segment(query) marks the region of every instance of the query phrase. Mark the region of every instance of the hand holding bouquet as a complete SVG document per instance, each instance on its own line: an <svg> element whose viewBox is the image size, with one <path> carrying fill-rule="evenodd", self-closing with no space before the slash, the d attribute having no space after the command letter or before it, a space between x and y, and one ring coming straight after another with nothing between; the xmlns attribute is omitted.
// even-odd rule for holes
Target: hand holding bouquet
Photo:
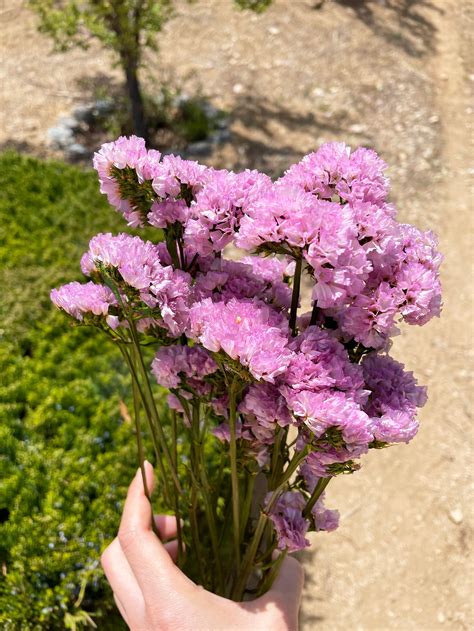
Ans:
<svg viewBox="0 0 474 631"><path fill-rule="evenodd" d="M352 152L341 143L330 143L303 158L275 182L257 171L232 172L217 170L146 148L141 138L122 138L103 146L94 159L103 192L131 226L157 235L152 241L127 234L94 236L80 266L90 282L70 283L52 291L52 301L81 324L99 327L118 347L132 373L137 445L143 469L142 417L146 418L166 508L177 516L178 564L195 581L217 594L238 600L259 596L270 587L286 554L308 546L307 532L335 530L339 513L324 506L324 491L333 476L358 470L362 455L390 444L410 441L417 432L416 410L426 402L426 390L387 353L400 320L421 326L440 313L439 255L435 235L397 222L393 206L387 202L388 188L384 164L374 152L363 148ZM311 284L311 312L299 314L301 280L305 276ZM160 413L150 375L169 392L167 409ZM225 248L231 244L246 252L241 260L228 260ZM148 351L155 349L150 367Z"/></svg>

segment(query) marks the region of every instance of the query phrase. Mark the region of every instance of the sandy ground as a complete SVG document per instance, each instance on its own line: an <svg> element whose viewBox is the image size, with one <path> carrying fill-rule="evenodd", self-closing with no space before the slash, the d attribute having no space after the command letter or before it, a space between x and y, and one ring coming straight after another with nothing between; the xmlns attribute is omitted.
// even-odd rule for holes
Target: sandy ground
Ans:
<svg viewBox="0 0 474 631"><path fill-rule="evenodd" d="M413 444L371 454L358 474L333 480L327 492L327 504L341 509L341 528L331 535L315 535L313 550L304 555L307 580L301 622L303 631L384 630L473 629L473 581L472 556L473 501L471 405L472 203L468 181L472 173L472 91L474 84L471 34L473 22L473 4L463 0L278 0L261 16L236 12L228 0L201 0L195 6L178 3L178 14L161 35L161 56L148 59L147 81L173 80L190 92L200 87L215 104L232 112L232 143L219 149L208 163L233 168L258 167L274 175L325 140L339 139L376 148L391 166L393 196L403 220L437 231L445 258L443 277L445 306L442 318L423 328L405 327L392 352L429 385L430 401L422 413L422 429ZM112 69L110 57L97 49L50 55L50 41L35 32L35 20L18 0L8 0L0 10L0 43L2 52L0 104L2 113L0 146L13 145L42 155L49 154L45 130L76 103L87 101L96 85L106 88L120 76Z"/></svg>

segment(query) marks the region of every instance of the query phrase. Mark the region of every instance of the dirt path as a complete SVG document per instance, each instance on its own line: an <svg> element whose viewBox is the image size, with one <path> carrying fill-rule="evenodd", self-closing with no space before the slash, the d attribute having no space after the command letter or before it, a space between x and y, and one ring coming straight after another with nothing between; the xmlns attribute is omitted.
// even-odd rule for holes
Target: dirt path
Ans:
<svg viewBox="0 0 474 631"><path fill-rule="evenodd" d="M471 337L472 278L469 273L473 208L467 185L472 135L468 127L474 82L469 35L473 28L472 4L466 0L326 0L323 5L315 0L276 0L266 13L256 16L236 12L227 0L201 0L196 3L178 2L178 12L160 37L160 58L150 57L146 72L157 79L170 78L191 93L199 85L215 104L232 112L232 142L215 153L210 162L221 167L260 168L275 175L325 140L344 140L352 145L372 145L390 165L393 195L402 220L437 231L445 258L443 277L445 306L442 318L423 328L405 327L392 352L429 387L430 400L423 412L421 433L413 443L370 455L359 473L334 480L327 491L327 505L341 510L341 526L334 534L314 536L314 551L305 555L307 582L301 622L303 631L472 629L472 502ZM0 129L0 143L21 146L40 154L49 154L45 130L77 103L87 101L95 85L106 89L113 72L110 58L97 50L50 55L50 42L35 31L35 21L19 0L12 0L0 15L0 52L5 59L0 70L0 108L4 115Z"/></svg>
<svg viewBox="0 0 474 631"><path fill-rule="evenodd" d="M435 221L429 226L440 235L440 244L445 257L443 280L445 305L442 318L421 330L406 327L394 346L393 353L415 371L421 381L429 384L430 400L422 415L423 424L419 435L409 448L391 449L373 458L357 476L336 481L328 496L342 508L342 528L327 542L317 538L318 551L310 557L314 572L310 572L303 616L303 629L323 631L350 629L398 630L472 629L473 580L472 561L472 400L472 327L468 314L472 312L472 198L468 184L472 162L472 128L469 122L472 86L468 81L469 47L465 32L472 17L459 1L436 2L439 11L431 14L437 32L437 54L430 60L429 71L436 87L435 96L441 122L441 152L442 178L423 196L426 204L436 204Z"/></svg>

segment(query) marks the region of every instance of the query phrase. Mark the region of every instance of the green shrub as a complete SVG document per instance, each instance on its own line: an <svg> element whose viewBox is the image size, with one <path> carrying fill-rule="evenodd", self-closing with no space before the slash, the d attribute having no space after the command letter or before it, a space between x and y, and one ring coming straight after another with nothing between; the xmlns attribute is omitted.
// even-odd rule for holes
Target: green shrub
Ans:
<svg viewBox="0 0 474 631"><path fill-rule="evenodd" d="M49 289L63 282L80 278L78 263L90 237L98 231L123 229L122 219L112 212L99 192L95 174L56 162L44 162L10 153L0 155L0 284L3 293L0 303L0 497L0 628L25 630L79 628L93 621L101 629L123 629L99 563L100 552L116 533L123 497L137 462L133 426L121 416L120 400L129 405L129 380L119 354L110 341L89 329L71 327L66 318L50 305Z"/></svg>

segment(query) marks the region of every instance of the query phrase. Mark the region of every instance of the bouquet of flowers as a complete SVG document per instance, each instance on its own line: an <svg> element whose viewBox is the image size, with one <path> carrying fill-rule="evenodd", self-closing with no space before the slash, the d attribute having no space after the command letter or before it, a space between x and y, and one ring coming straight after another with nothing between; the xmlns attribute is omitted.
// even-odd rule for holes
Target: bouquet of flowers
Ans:
<svg viewBox="0 0 474 631"><path fill-rule="evenodd" d="M152 241L125 234L96 234L80 263L88 283L72 282L50 292L53 303L81 324L100 328L119 347L132 376L137 447L143 471L143 417L154 449L164 504L178 519L178 564L197 582L216 593L237 600L260 595L269 588L286 553L306 548L308 531L332 531L338 526L338 512L324 507L324 492L332 477L357 471L361 457L368 451L411 440L417 431L416 411L426 402L426 390L387 353L400 321L421 326L440 313L439 255L435 235L397 222L395 208L387 202L388 186L384 164L374 151L360 148L352 152L343 143L330 143L303 158L276 181L257 171L234 172L209 168L192 161L146 149L143 139L132 136L105 144L93 158L103 192L132 228L143 228ZM311 293L312 310L299 314L302 281ZM157 404L154 380L169 391L166 408ZM233 243L233 258L225 257Z"/></svg>

